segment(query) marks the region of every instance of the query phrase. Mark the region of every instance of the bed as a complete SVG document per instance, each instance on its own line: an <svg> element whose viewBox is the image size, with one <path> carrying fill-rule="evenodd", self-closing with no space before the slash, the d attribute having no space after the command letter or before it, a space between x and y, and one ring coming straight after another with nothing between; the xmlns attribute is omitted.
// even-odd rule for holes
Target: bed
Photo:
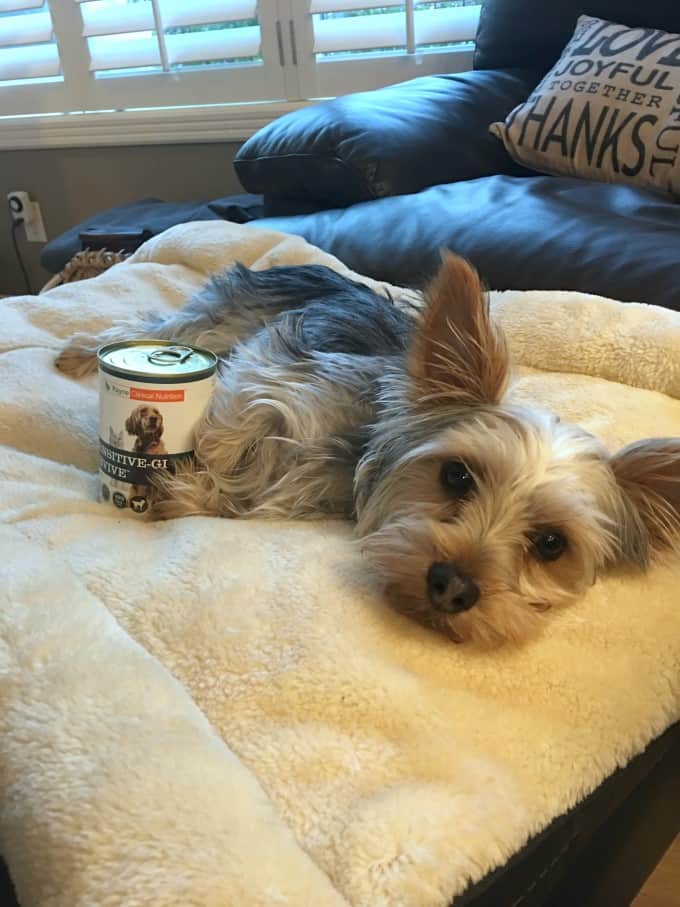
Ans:
<svg viewBox="0 0 680 907"><path fill-rule="evenodd" d="M575 871L585 904L594 891L624 891L620 871L607 883L603 858L588 867L582 857L620 846L630 895L678 825L662 808L677 781L680 705L679 565L658 566L646 578L615 576L598 584L576 605L550 615L541 637L523 647L484 651L447 641L386 608L378 581L367 571L345 522L271 523L200 518L152 524L96 502L96 381L73 381L54 369L54 352L75 330L99 330L140 310L172 310L199 288L209 274L238 260L252 267L317 262L346 271L341 263L297 237L220 222L182 224L148 241L127 260L92 280L57 287L42 296L3 299L0 326L0 452L2 569L0 621L0 848L22 907L90 907L94 905L353 905L423 907L501 903L530 905L574 896ZM517 366L512 395L580 422L613 447L647 435L680 435L680 314L574 292L492 292L493 315L504 325ZM633 828L646 810L654 831L633 859L612 831L639 796ZM366 281L398 299L401 290ZM657 779L663 792L644 794Z"/></svg>

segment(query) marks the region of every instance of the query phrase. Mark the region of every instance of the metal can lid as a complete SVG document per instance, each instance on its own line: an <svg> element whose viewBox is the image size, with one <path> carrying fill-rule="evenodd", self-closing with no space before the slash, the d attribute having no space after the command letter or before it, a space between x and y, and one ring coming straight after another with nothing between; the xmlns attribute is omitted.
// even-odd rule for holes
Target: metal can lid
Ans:
<svg viewBox="0 0 680 907"><path fill-rule="evenodd" d="M99 367L107 373L120 377L160 383L172 383L193 381L210 376L215 372L218 360L215 354L205 349L175 342L159 340L123 341L103 346L98 352Z"/></svg>

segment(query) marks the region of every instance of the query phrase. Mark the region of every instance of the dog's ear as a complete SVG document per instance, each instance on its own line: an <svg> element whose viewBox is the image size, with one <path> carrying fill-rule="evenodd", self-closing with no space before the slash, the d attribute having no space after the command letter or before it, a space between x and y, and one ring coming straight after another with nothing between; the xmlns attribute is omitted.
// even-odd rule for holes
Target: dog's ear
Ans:
<svg viewBox="0 0 680 907"><path fill-rule="evenodd" d="M496 404L500 402L506 388L509 372L509 361L504 335L490 320L488 304L475 269L465 261L449 252L445 252L440 270L425 292L426 305L409 352L408 369L418 398L430 401Z"/></svg>
<svg viewBox="0 0 680 907"><path fill-rule="evenodd" d="M133 435L137 435L139 431L139 410L137 408L129 415L125 422L125 429L128 434Z"/></svg>
<svg viewBox="0 0 680 907"><path fill-rule="evenodd" d="M162 436L163 432L163 418L161 414L158 411L156 427L153 434L154 440L156 442L158 442Z"/></svg>
<svg viewBox="0 0 680 907"><path fill-rule="evenodd" d="M653 556L669 552L680 553L680 438L659 438L642 440L629 445L614 455L610 461L619 488L623 495L625 511L622 546L623 556L644 568Z"/></svg>

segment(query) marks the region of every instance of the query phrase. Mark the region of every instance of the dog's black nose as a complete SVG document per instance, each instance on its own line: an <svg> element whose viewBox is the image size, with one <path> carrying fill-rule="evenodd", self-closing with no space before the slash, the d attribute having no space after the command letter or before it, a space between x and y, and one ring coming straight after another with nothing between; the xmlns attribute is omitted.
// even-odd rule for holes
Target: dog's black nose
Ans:
<svg viewBox="0 0 680 907"><path fill-rule="evenodd" d="M427 591L430 602L436 610L447 613L455 613L465 611L473 607L479 598L479 589L475 582L461 570L457 564L448 562L435 562L430 567L427 574Z"/></svg>

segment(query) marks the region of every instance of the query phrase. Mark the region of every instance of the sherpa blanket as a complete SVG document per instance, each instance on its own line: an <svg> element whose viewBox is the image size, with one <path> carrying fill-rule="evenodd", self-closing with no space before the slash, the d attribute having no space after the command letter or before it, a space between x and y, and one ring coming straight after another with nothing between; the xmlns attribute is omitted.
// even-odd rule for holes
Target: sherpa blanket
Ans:
<svg viewBox="0 0 680 907"><path fill-rule="evenodd" d="M443 638L390 611L352 542L352 528L340 522L275 524L200 518L151 525L96 502L97 396L94 380L73 381L53 368L55 350L74 331L100 329L138 310L172 310L198 289L210 273L239 260L252 267L319 261L344 271L343 265L297 238L213 221L177 227L148 242L127 261L94 280L58 287L43 296L5 299L0 308L1 565L0 652L0 844L24 907L323 905L327 907L440 907L509 856L680 717L680 612L677 568L658 569L645 579L614 578L596 585L582 602L552 615L541 638L523 647L484 652ZM645 435L680 435L680 314L572 293L493 293L493 308L506 330L519 367L513 394L579 421L614 447Z"/></svg>

